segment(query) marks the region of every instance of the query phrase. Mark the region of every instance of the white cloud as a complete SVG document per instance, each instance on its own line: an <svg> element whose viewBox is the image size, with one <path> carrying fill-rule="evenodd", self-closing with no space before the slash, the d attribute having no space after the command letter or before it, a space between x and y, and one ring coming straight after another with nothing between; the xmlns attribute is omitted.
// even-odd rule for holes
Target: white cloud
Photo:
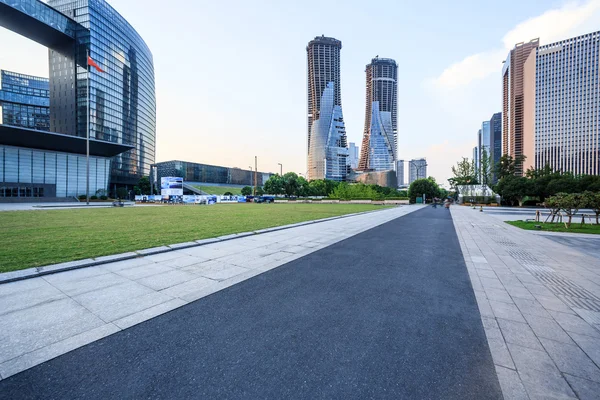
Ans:
<svg viewBox="0 0 600 400"><path fill-rule="evenodd" d="M528 41L539 37L541 43L548 43L582 34L600 25L600 0L589 0L585 2L570 2L559 8L549 10L538 16L530 18L522 22L505 34L502 40L502 47L498 46L497 48L468 56L446 68L439 76L431 80L435 88L450 90L458 88L486 78L494 73L498 73L501 69L501 63L516 43Z"/></svg>

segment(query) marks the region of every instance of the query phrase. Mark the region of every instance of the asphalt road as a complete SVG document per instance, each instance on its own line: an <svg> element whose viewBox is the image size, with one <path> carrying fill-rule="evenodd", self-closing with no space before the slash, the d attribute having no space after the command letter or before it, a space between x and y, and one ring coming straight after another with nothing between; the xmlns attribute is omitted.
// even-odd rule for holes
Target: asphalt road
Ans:
<svg viewBox="0 0 600 400"><path fill-rule="evenodd" d="M501 393L475 300L449 212L442 208L426 208L367 231L205 298L71 352L0 382L0 398L89 399L130 398L279 399L366 399L370 398L417 399L502 399Z"/></svg>

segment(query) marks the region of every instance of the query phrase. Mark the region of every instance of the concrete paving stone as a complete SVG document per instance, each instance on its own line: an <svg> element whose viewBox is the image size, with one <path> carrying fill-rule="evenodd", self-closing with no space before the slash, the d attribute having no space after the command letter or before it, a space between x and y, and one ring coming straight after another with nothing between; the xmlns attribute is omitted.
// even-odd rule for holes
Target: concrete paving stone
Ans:
<svg viewBox="0 0 600 400"><path fill-rule="evenodd" d="M183 255L177 258L157 263L159 265L163 265L172 268L177 269L191 265L197 264L203 262L208 261L208 259L196 256L187 255Z"/></svg>
<svg viewBox="0 0 600 400"><path fill-rule="evenodd" d="M124 260L132 259L138 257L138 254L134 252L125 252L127 253L123 253L105 256L98 257L94 258L94 261L99 262L105 263L106 262L114 262Z"/></svg>
<svg viewBox="0 0 600 400"><path fill-rule="evenodd" d="M46 285L40 286L35 289L21 291L0 297L0 316L19 310L25 309L36 306L36 305L61 299L67 297L61 291L46 282ZM5 285L13 285L20 282L12 282ZM37 280L41 278L33 278Z"/></svg>
<svg viewBox="0 0 600 400"><path fill-rule="evenodd" d="M494 318L495 316L487 299L479 299L478 297L477 302L480 313L482 317L489 317Z"/></svg>
<svg viewBox="0 0 600 400"><path fill-rule="evenodd" d="M500 280L496 278L492 278L482 277L480 275L480 280L485 289L504 289L504 287L500 281Z"/></svg>
<svg viewBox="0 0 600 400"><path fill-rule="evenodd" d="M88 259L77 260L56 264L39 267L37 267L38 274L46 274L75 269L91 265L95 263L93 259L87 258Z"/></svg>
<svg viewBox="0 0 600 400"><path fill-rule="evenodd" d="M469 274L471 278L471 284L474 291L479 291L484 292L484 289L480 282L479 277L477 276L472 276L472 275L469 271Z"/></svg>
<svg viewBox="0 0 600 400"><path fill-rule="evenodd" d="M0 319L0 363L4 362L16 357L88 330L93 329L105 324L105 322L71 299L65 298L60 300L44 303L14 312L2 315Z"/></svg>
<svg viewBox="0 0 600 400"><path fill-rule="evenodd" d="M551 296L535 295L534 296L536 299L546 310L574 314L574 311L568 306L564 302L554 295Z"/></svg>
<svg viewBox="0 0 600 400"><path fill-rule="evenodd" d="M119 331L119 328L114 325L109 323L69 337L63 340L59 341L29 352L7 361L0 364L0 377L6 378L20 372L59 356L80 347L95 341Z"/></svg>
<svg viewBox="0 0 600 400"><path fill-rule="evenodd" d="M205 277L198 277L196 279L173 286L160 292L169 296L179 298L185 299L184 297L199 291L207 287L208 286L215 285L219 282Z"/></svg>
<svg viewBox="0 0 600 400"><path fill-rule="evenodd" d="M519 372L519 375L528 395L531 400L567 399L576 399L575 393L571 389L569 385L559 372L550 373L533 369L527 369Z"/></svg>
<svg viewBox="0 0 600 400"><path fill-rule="evenodd" d="M600 396L600 383L577 377L568 374L564 374L566 379L580 400L597 400Z"/></svg>
<svg viewBox="0 0 600 400"><path fill-rule="evenodd" d="M130 268L126 268L115 271L115 273L130 280L136 280L145 277L160 273L163 273L174 269L164 264L154 263L148 263L148 264L137 266Z"/></svg>
<svg viewBox="0 0 600 400"><path fill-rule="evenodd" d="M213 260L198 265L196 266L198 269L196 273L207 278L215 280L224 280L247 271L249 269L235 265L222 262L218 260Z"/></svg>
<svg viewBox="0 0 600 400"><path fill-rule="evenodd" d="M541 284L535 284L527 282L523 282L524 286L534 295L538 295L547 296L553 295L553 293L545 286Z"/></svg>
<svg viewBox="0 0 600 400"><path fill-rule="evenodd" d="M501 366L512 369L515 369L515 365L508 350L507 345L502 338L488 338L488 344L492 355L493 361L495 365Z"/></svg>
<svg viewBox="0 0 600 400"><path fill-rule="evenodd" d="M503 396L505 400L529 400L529 398L517 372L511 369L506 368L501 366L496 366L496 370L498 378L501 388Z"/></svg>
<svg viewBox="0 0 600 400"><path fill-rule="evenodd" d="M499 327L495 318L482 316L481 320L482 320L483 325L486 332L486 336L489 340L489 338L499 339L503 339Z"/></svg>
<svg viewBox="0 0 600 400"><path fill-rule="evenodd" d="M41 278L33 278L25 280L18 281L0 284L0 304L2 304L5 297L17 293L33 290L40 288L50 286L45 280Z"/></svg>
<svg viewBox="0 0 600 400"><path fill-rule="evenodd" d="M563 343L543 338L539 338L542 344L561 372L587 379L600 383L600 370L584 352L577 345Z"/></svg>
<svg viewBox="0 0 600 400"><path fill-rule="evenodd" d="M145 257L138 257L138 258L111 263L98 266L98 268L113 272L119 271L119 270L132 268L136 266L139 266L151 264L152 262L147 260Z"/></svg>
<svg viewBox="0 0 600 400"><path fill-rule="evenodd" d="M194 242L201 245L205 245L218 242L221 240L217 238L207 238L205 239L197 240Z"/></svg>
<svg viewBox="0 0 600 400"><path fill-rule="evenodd" d="M541 283L540 282L536 277L529 273L530 272L524 271L526 272L519 273L515 273L515 275L523 284L528 283L539 285Z"/></svg>
<svg viewBox="0 0 600 400"><path fill-rule="evenodd" d="M524 299L535 300L535 298L526 288L521 285L513 286L515 285L505 285L505 288L512 298L519 298Z"/></svg>
<svg viewBox="0 0 600 400"><path fill-rule="evenodd" d="M214 244L210 244L212 245L200 246L196 248L185 249L178 251L185 254L209 260L217 259L218 258L228 256L236 252L223 249L219 249L213 248ZM236 248L234 248L240 252L243 250L248 250L248 248L240 246Z"/></svg>
<svg viewBox="0 0 600 400"><path fill-rule="evenodd" d="M65 294L70 297L96 290L119 284L126 283L127 279L114 273L94 267L90 267L89 269L98 269L101 273L96 275L84 276L78 277L63 273L42 277ZM71 271L74 272L85 271L83 270Z"/></svg>
<svg viewBox="0 0 600 400"><path fill-rule="evenodd" d="M507 343L507 345L517 370L520 371L532 369L552 373L559 372L553 361L545 350L538 350L520 346L512 343Z"/></svg>
<svg viewBox="0 0 600 400"><path fill-rule="evenodd" d="M478 256L471 256L471 260L473 263L477 263L484 264L488 263L487 259L482 255Z"/></svg>
<svg viewBox="0 0 600 400"><path fill-rule="evenodd" d="M542 305L533 298L531 299L526 298L514 297L513 300L517 307L518 307L522 314L527 314L539 316L549 318L551 318L550 314L546 311Z"/></svg>
<svg viewBox="0 0 600 400"><path fill-rule="evenodd" d="M164 272L145 277L135 281L154 290L161 290L196 278L197 276L192 273L180 270L171 270Z"/></svg>
<svg viewBox="0 0 600 400"><path fill-rule="evenodd" d="M0 284L8 283L23 280L30 279L39 276L38 270L35 268L29 268L27 269L0 273Z"/></svg>
<svg viewBox="0 0 600 400"><path fill-rule="evenodd" d="M577 308L573 308L574 311L583 319L591 325L595 327L597 327L600 323L600 313L598 312L585 309Z"/></svg>
<svg viewBox="0 0 600 400"><path fill-rule="evenodd" d="M147 256L143 257L147 260L151 262L157 263L182 257L184 254L179 251L166 251L168 252L164 252Z"/></svg>
<svg viewBox="0 0 600 400"><path fill-rule="evenodd" d="M193 242L185 242L173 244L168 245L169 248L174 249L182 249L191 247L195 247L198 245L197 243L192 241Z"/></svg>
<svg viewBox="0 0 600 400"><path fill-rule="evenodd" d="M479 277L492 278L497 279L497 275L496 274L493 270L489 269L480 269L482 270L478 270L477 274L478 272Z"/></svg>
<svg viewBox="0 0 600 400"><path fill-rule="evenodd" d="M491 300L498 301L510 304L514 304L512 299L506 290L502 289L486 288L484 288L487 297Z"/></svg>
<svg viewBox="0 0 600 400"><path fill-rule="evenodd" d="M521 346L539 350L543 350L543 348L535 334L527 324L503 319L498 319L498 323L506 342L515 344Z"/></svg>
<svg viewBox="0 0 600 400"><path fill-rule="evenodd" d="M113 323L121 329L125 329L150 319L187 304L187 302L179 298L175 298L151 307L127 316L113 321Z"/></svg>
<svg viewBox="0 0 600 400"><path fill-rule="evenodd" d="M526 320L534 332L537 336L565 343L572 344L574 343L570 336L548 315L548 318L527 314L523 314Z"/></svg>
<svg viewBox="0 0 600 400"><path fill-rule="evenodd" d="M600 338L596 338L585 335L582 335L574 333L570 333L570 335L575 342L596 364L596 365L600 366Z"/></svg>
<svg viewBox="0 0 600 400"><path fill-rule="evenodd" d="M491 300L489 302L493 312L496 318L500 318L513 321L525 323L526 322L519 310L515 305L503 302Z"/></svg>
<svg viewBox="0 0 600 400"><path fill-rule="evenodd" d="M570 333L576 333L590 336L600 338L600 332L582 319L579 316L555 311L548 311L551 315L558 323L564 330Z"/></svg>
<svg viewBox="0 0 600 400"><path fill-rule="evenodd" d="M131 302L136 297L155 292L151 289L133 281L129 281L124 283L74 296L71 298L93 312L114 304L118 304L129 301Z"/></svg>
<svg viewBox="0 0 600 400"><path fill-rule="evenodd" d="M163 303L166 303L174 298L161 292L153 292L133 297L128 300L117 302L101 307L94 306L90 307L90 311L94 312L98 316L107 322L111 322L147 309Z"/></svg>

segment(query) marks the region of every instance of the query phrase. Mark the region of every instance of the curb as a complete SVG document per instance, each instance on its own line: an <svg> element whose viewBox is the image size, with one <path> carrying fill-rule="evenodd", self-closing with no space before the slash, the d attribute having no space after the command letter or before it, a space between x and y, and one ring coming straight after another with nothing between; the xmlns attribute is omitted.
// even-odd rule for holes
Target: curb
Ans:
<svg viewBox="0 0 600 400"><path fill-rule="evenodd" d="M201 246L213 243L227 241L240 238L289 229L302 226L366 214L384 211L382 210L372 210L315 220L307 221L286 225L247 232L236 233L213 238L208 238L190 242L179 243L166 246L162 246L124 253L99 257L92 259L90 258L51 265L39 267L34 267L16 271L0 273L0 285L7 283L23 280L66 271L95 266L121 261L188 248Z"/></svg>

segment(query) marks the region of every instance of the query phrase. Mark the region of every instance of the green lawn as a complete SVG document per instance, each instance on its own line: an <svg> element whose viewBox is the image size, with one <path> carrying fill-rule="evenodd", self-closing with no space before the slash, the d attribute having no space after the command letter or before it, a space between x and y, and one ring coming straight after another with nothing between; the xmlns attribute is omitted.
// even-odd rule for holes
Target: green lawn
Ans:
<svg viewBox="0 0 600 400"><path fill-rule="evenodd" d="M543 223L524 221L504 221L507 223L514 226L527 230L537 230L555 232L585 233L590 234L600 234L600 225L591 224L587 223L582 226L580 223L580 217L578 222L573 221L569 229L566 228L564 223ZM534 227L539 224L542 228L538 230Z"/></svg>
<svg viewBox="0 0 600 400"><path fill-rule="evenodd" d="M378 209L383 206L363 204L248 204L224 204L208 206L186 205L139 206L118 208L16 211L0 212L0 236L2 240L0 255L0 272L4 272L39 266L160 246L289 224L298 222Z"/></svg>
<svg viewBox="0 0 600 400"><path fill-rule="evenodd" d="M236 187L218 186L209 186L199 185L195 185L193 186L209 194L214 195L223 195L227 192L231 192L234 195L241 195L241 188Z"/></svg>

